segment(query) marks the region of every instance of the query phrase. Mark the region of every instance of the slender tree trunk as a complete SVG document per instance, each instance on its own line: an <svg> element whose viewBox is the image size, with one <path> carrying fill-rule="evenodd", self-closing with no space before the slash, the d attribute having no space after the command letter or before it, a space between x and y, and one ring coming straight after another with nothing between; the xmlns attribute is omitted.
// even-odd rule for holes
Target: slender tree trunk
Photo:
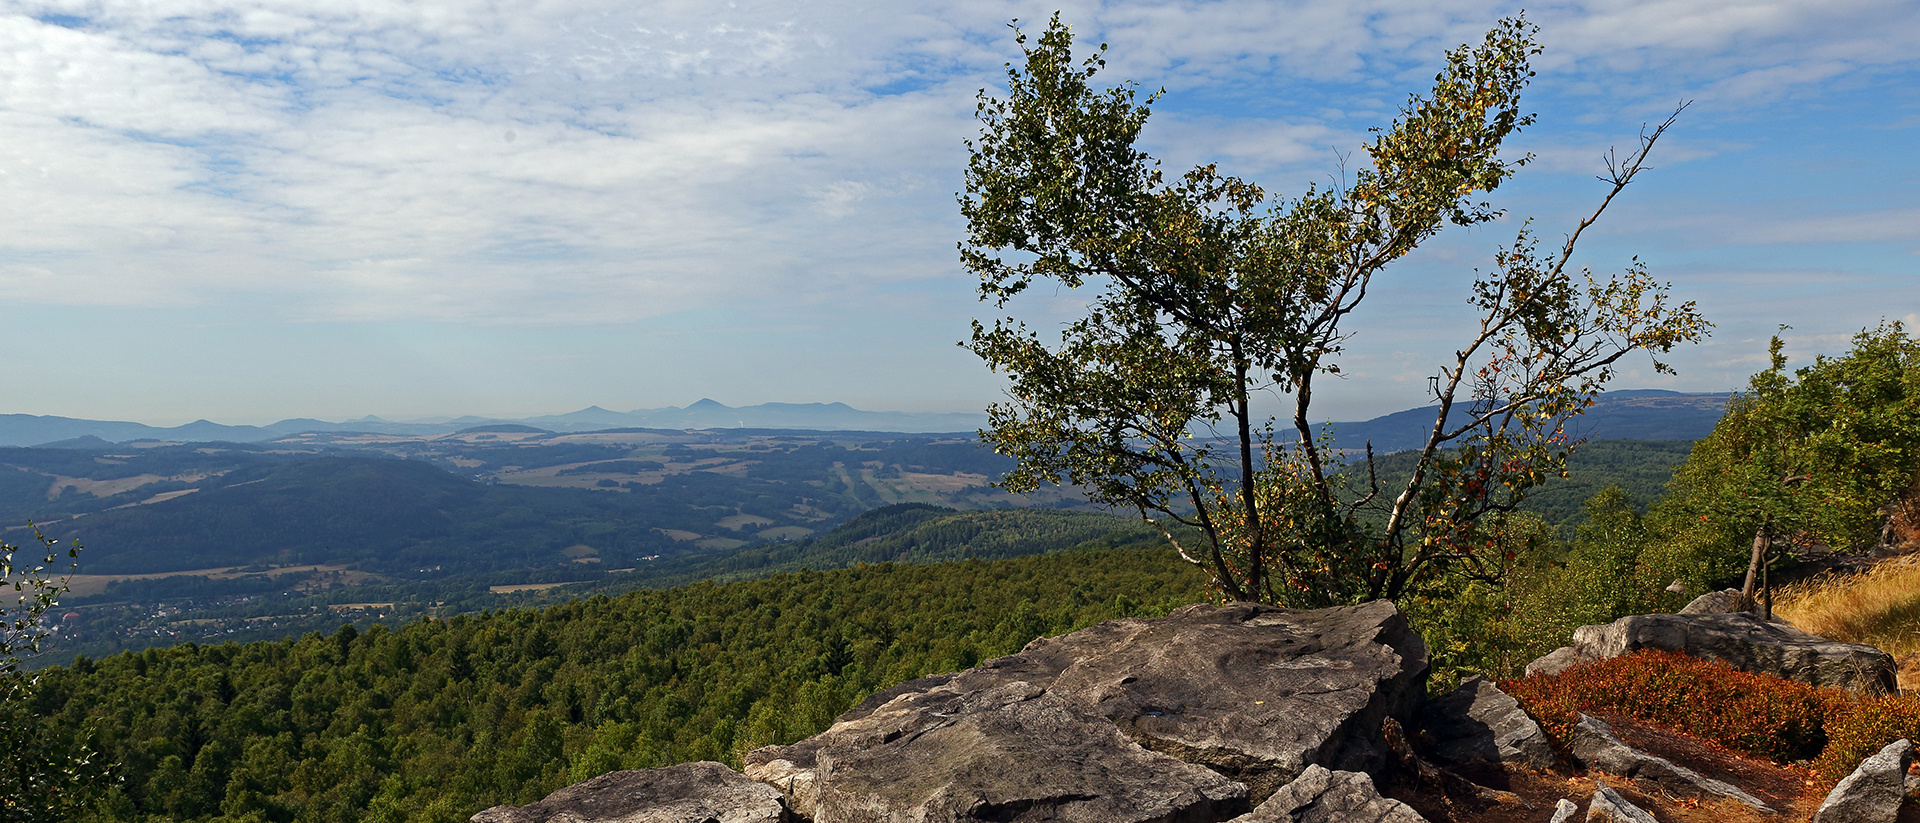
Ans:
<svg viewBox="0 0 1920 823"><path fill-rule="evenodd" d="M1763 523L1757 531L1753 541L1750 561L1741 592L1741 605L1744 610L1751 610L1755 605L1755 594L1761 572L1766 563L1766 555L1770 547L1769 520Z"/></svg>

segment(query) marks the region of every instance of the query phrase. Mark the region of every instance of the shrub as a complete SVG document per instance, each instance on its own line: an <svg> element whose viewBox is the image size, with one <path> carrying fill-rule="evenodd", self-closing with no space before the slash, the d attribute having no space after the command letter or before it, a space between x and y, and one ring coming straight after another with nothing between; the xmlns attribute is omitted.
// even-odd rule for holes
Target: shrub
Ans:
<svg viewBox="0 0 1920 823"><path fill-rule="evenodd" d="M1837 780L1846 776L1865 758L1875 753L1889 743L1902 738L1920 741L1920 699L1910 695L1863 697L1845 693L1828 692L1826 696L1826 729L1829 743L1814 764L1816 771L1829 780Z"/></svg>
<svg viewBox="0 0 1920 823"><path fill-rule="evenodd" d="M1607 712L1632 716L1724 745L1733 750L1783 761L1812 757L1827 743L1822 724L1832 699L1807 685L1738 671L1720 661L1706 661L1671 652L1649 650L1573 668L1558 675L1506 682L1502 684L1556 739L1567 742L1580 713Z"/></svg>

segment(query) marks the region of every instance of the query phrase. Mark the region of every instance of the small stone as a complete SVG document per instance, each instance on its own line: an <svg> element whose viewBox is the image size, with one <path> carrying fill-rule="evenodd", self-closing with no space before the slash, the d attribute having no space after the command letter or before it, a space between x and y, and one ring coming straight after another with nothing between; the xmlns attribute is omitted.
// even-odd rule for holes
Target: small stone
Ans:
<svg viewBox="0 0 1920 823"><path fill-rule="evenodd" d="M1659 823L1655 817L1620 796L1602 781L1596 781L1596 790L1590 802L1585 820L1589 823Z"/></svg>
<svg viewBox="0 0 1920 823"><path fill-rule="evenodd" d="M1903 738L1892 743L1860 763L1856 770L1837 784L1825 799L1813 818L1813 823L1893 823L1905 796L1907 769L1911 764L1914 746L1910 740Z"/></svg>
<svg viewBox="0 0 1920 823"><path fill-rule="evenodd" d="M1549 823L1566 823L1574 818L1578 811L1578 806L1570 799L1563 798L1557 803Z"/></svg>
<svg viewBox="0 0 1920 823"><path fill-rule="evenodd" d="M1721 614L1745 611L1742 607L1742 597L1739 589L1726 589L1721 591L1709 592L1701 595L1691 601L1677 613L1681 614Z"/></svg>
<svg viewBox="0 0 1920 823"><path fill-rule="evenodd" d="M1298 778L1282 787L1250 813L1233 819L1228 823L1426 823L1424 818L1402 802L1380 795L1370 777L1363 773L1330 770L1318 765L1310 765Z"/></svg>

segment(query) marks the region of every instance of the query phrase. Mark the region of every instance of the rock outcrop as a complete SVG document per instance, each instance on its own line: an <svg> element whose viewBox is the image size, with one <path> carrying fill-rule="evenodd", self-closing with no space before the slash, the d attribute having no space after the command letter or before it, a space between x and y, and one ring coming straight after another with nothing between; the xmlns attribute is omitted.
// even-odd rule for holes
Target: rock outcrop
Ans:
<svg viewBox="0 0 1920 823"><path fill-rule="evenodd" d="M1426 823L1425 818L1403 803L1380 795L1370 777L1363 773L1330 770L1318 765L1311 765L1298 777L1278 790L1251 813L1233 819L1230 823Z"/></svg>
<svg viewBox="0 0 1920 823"><path fill-rule="evenodd" d="M1596 718L1581 715L1581 720L1574 728L1572 746L1574 757L1583 767L1634 779L1638 782L1654 784L1674 796L1697 798L1725 797L1763 812L1774 812L1763 801L1732 785L1705 776L1667 760L1632 748L1613 734L1609 726Z"/></svg>
<svg viewBox="0 0 1920 823"><path fill-rule="evenodd" d="M474 823L660 823L787 823L792 820L777 789L744 777L721 763L697 761L659 769L615 771L560 789L539 802L520 807L496 806L472 816Z"/></svg>
<svg viewBox="0 0 1920 823"><path fill-rule="evenodd" d="M1162 619L1118 619L1066 635L1037 640L1021 652L960 673L923 678L877 694L840 718L828 732L800 744L756 750L746 756L747 775L782 787L793 786L790 798L804 814L810 792L826 796L857 748L875 745L856 733L867 717L884 714L902 729L961 722L961 695L982 694L1014 682L1106 723L1143 748L1222 774L1247 786L1249 799L1256 805L1315 763L1336 770L1371 771L1386 761L1378 743L1380 723L1389 716L1407 724L1421 701L1427 666L1426 646L1391 603L1383 602L1309 611L1243 604L1187 606Z"/></svg>
<svg viewBox="0 0 1920 823"><path fill-rule="evenodd" d="M1114 724L1032 684L1017 680L972 692L946 685L898 697L856 719L836 723L829 731L796 745L759 750L748 757L748 774L784 791L792 809L817 823L908 820L926 823L1028 819L1106 823L1167 823L1222 820L1250 809L1246 787L1205 768L1150 751L1127 739Z"/></svg>
<svg viewBox="0 0 1920 823"><path fill-rule="evenodd" d="M1829 793L1813 817L1813 823L1894 823L1903 801L1908 767L1912 762L1914 743L1903 738L1888 745L1874 755L1867 758Z"/></svg>
<svg viewBox="0 0 1920 823"><path fill-rule="evenodd" d="M1446 764L1482 761L1539 769L1552 768L1558 761L1542 728L1524 712L1517 701L1483 678L1473 676L1455 690L1426 704L1421 711L1422 728L1435 739L1433 756Z"/></svg>
<svg viewBox="0 0 1920 823"><path fill-rule="evenodd" d="M1607 659L1642 649L1661 649L1725 662L1737 669L1824 687L1841 687L1869 694L1888 694L1897 691L1894 661L1887 653L1871 646L1830 641L1782 624L1768 623L1749 613L1716 614L1655 614L1628 616L1602 626L1584 626L1574 630L1574 646L1558 650L1528 665L1527 676L1556 673L1578 663Z"/></svg>

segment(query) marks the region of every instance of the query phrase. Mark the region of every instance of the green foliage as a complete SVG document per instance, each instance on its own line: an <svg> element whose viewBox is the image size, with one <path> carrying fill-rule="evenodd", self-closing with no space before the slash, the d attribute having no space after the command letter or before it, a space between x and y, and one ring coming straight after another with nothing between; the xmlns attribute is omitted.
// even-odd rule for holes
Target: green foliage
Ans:
<svg viewBox="0 0 1920 823"><path fill-rule="evenodd" d="M72 732L56 728L42 719L32 699L35 678L17 668L22 658L38 653L48 632L47 616L67 587L57 566L63 547L35 530L30 552L21 557L22 547L0 543L0 620L0 823L51 823L73 819L89 805L100 787L93 754L84 741L76 741ZM74 543L63 552L68 560L77 558L80 546Z"/></svg>
<svg viewBox="0 0 1920 823"><path fill-rule="evenodd" d="M1031 640L1118 616L1155 616L1204 596L1204 579L1165 550L1094 550L1006 560L920 565L872 564L831 572L803 571L750 581L588 598L541 610L510 610L252 644L184 645L47 668L33 687L30 703L61 734L86 737L115 760L120 787L96 813L101 820L458 821L497 803L528 803L567 783L613 769L712 759L736 764L747 749L811 736L867 694L925 674L962 668L1017 650Z"/></svg>
<svg viewBox="0 0 1920 823"><path fill-rule="evenodd" d="M1500 215L1477 197L1496 188L1526 162L1500 159L1502 141L1532 119L1518 108L1535 46L1533 28L1518 18L1501 21L1480 45L1451 51L1429 94L1411 97L1394 123L1363 148L1372 163L1342 186L1271 201L1258 186L1202 165L1170 181L1134 143L1150 112L1130 87L1094 88L1103 57L1074 60L1071 35L1056 15L1033 45L1020 33L1025 63L1009 66L1006 98L981 94L961 210L969 225L961 260L979 278L981 298L1002 308L1039 280L1091 291L1087 315L1069 325L1055 347L1013 317L975 323L970 347L994 369L1012 375L1011 402L992 407L985 439L1019 463L1003 484L1016 492L1067 479L1106 504L1137 510L1210 574L1223 597L1313 605L1408 594L1448 570L1488 579L1499 565L1497 515L1563 468L1568 446L1560 426L1589 405L1628 351L1664 352L1705 332L1691 304L1675 306L1639 265L1610 280L1577 283L1566 269L1578 236L1636 173L1665 124L1643 137L1638 153L1610 166L1611 192L1557 254L1542 256L1524 229L1469 297L1482 329L1434 377L1438 419L1403 487L1382 491L1363 467L1343 481L1309 423L1314 379L1339 370L1343 320L1358 307L1375 273L1437 232L1444 223L1479 225ZM1265 390L1293 398L1295 410L1287 436L1276 440L1276 421L1254 419L1250 399ZM1341 482L1367 484L1353 503L1336 500ZM1171 524L1190 528L1198 539L1179 539Z"/></svg>
<svg viewBox="0 0 1920 823"><path fill-rule="evenodd" d="M1920 464L1920 344L1896 321L1855 335L1851 351L1841 357L1823 357L1789 374L1778 336L1770 343L1771 367L1753 376L1747 393L1734 399L1713 434L1695 444L1688 461L1676 472L1668 495L1649 516L1658 534L1640 576L1649 584L1660 578L1685 580L1699 590L1744 568L1756 533L1764 529L1776 549L1802 554L1820 548L1851 552L1875 542L1888 503L1914 483Z"/></svg>

